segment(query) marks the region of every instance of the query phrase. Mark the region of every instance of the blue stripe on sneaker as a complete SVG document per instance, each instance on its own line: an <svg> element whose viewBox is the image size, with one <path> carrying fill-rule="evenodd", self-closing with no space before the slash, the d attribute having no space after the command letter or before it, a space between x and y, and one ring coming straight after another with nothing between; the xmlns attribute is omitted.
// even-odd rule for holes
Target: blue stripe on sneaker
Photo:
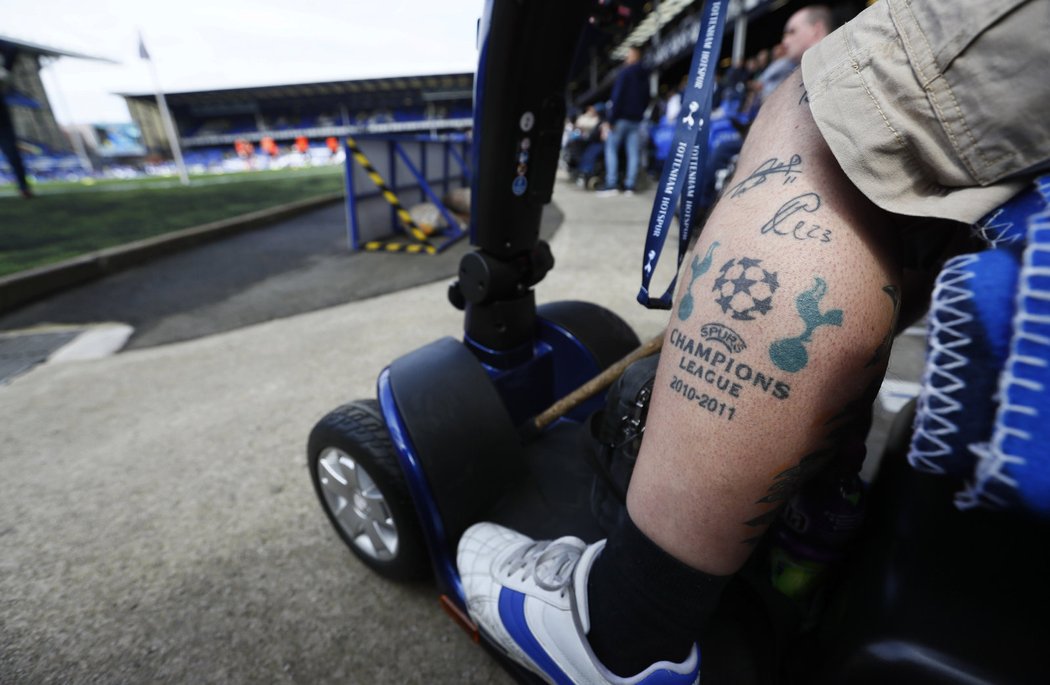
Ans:
<svg viewBox="0 0 1050 685"><path fill-rule="evenodd" d="M525 594L503 587L500 593L498 607L500 616L505 628L518 645L529 657L537 667L558 684L572 685L571 679L561 669L546 652L535 637L527 623L524 611Z"/></svg>
<svg viewBox="0 0 1050 685"><path fill-rule="evenodd" d="M503 587L500 592L498 604L499 615L507 632L538 668L558 685L573 685L571 678L557 665L540 644L529 627L524 612L525 594ZM697 669L689 673L679 673L669 670L657 670L638 683L640 685L694 685L699 682L699 663Z"/></svg>

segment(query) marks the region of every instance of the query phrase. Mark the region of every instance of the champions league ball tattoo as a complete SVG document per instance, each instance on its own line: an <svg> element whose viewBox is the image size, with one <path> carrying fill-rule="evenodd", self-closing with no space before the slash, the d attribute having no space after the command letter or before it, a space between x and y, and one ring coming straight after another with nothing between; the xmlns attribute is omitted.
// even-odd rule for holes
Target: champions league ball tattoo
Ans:
<svg viewBox="0 0 1050 685"><path fill-rule="evenodd" d="M739 259L730 259L721 268L712 290L718 294L715 300L725 314L732 312L732 319L744 321L754 320L757 315L765 315L772 309L772 296L779 287L777 273L768 271L760 266L763 260L744 257Z"/></svg>

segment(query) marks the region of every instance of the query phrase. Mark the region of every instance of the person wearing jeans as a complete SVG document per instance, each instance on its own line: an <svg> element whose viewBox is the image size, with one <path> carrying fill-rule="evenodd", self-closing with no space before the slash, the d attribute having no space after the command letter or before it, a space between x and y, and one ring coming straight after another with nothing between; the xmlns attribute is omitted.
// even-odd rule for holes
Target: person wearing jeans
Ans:
<svg viewBox="0 0 1050 685"><path fill-rule="evenodd" d="M637 177L640 154L640 127L650 99L649 74L641 64L641 51L636 47L631 47L613 86L609 118L610 123L606 129L605 152L606 174L605 184L598 194L604 196L618 194L619 167L618 158L621 145L626 145L626 167L624 182L625 193L633 193Z"/></svg>
<svg viewBox="0 0 1050 685"><path fill-rule="evenodd" d="M602 192L617 188L619 148L625 145L626 157L626 166L624 182L625 193L633 193L635 186L639 165L639 141L641 121L632 121L624 119L620 119L613 124L605 145L605 154L606 172L605 187Z"/></svg>

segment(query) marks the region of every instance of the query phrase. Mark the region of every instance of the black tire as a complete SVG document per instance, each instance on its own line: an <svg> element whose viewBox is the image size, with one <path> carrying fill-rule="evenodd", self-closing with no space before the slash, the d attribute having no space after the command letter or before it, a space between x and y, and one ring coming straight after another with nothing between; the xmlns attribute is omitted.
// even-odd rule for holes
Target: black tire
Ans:
<svg viewBox="0 0 1050 685"><path fill-rule="evenodd" d="M340 406L321 419L311 431L308 442L308 459L312 482L323 509L339 535L357 557L379 575L399 582L427 578L431 571L429 557L417 516L377 401L363 400Z"/></svg>
<svg viewBox="0 0 1050 685"><path fill-rule="evenodd" d="M626 322L615 313L597 304L579 301L558 301L540 305L537 309L537 315L563 328L579 340L594 357L600 369L604 370L637 348L641 343L636 334Z"/></svg>

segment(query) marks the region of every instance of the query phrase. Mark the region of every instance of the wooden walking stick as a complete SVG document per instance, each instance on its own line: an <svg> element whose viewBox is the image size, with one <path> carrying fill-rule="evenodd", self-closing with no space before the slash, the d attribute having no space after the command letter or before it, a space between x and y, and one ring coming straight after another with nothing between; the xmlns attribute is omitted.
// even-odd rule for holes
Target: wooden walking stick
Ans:
<svg viewBox="0 0 1050 685"><path fill-rule="evenodd" d="M665 333L661 332L597 375L572 392L557 401L544 411L524 424L520 430L524 441L529 442L537 437L546 427L598 393L606 389L635 361L647 357L660 351Z"/></svg>

